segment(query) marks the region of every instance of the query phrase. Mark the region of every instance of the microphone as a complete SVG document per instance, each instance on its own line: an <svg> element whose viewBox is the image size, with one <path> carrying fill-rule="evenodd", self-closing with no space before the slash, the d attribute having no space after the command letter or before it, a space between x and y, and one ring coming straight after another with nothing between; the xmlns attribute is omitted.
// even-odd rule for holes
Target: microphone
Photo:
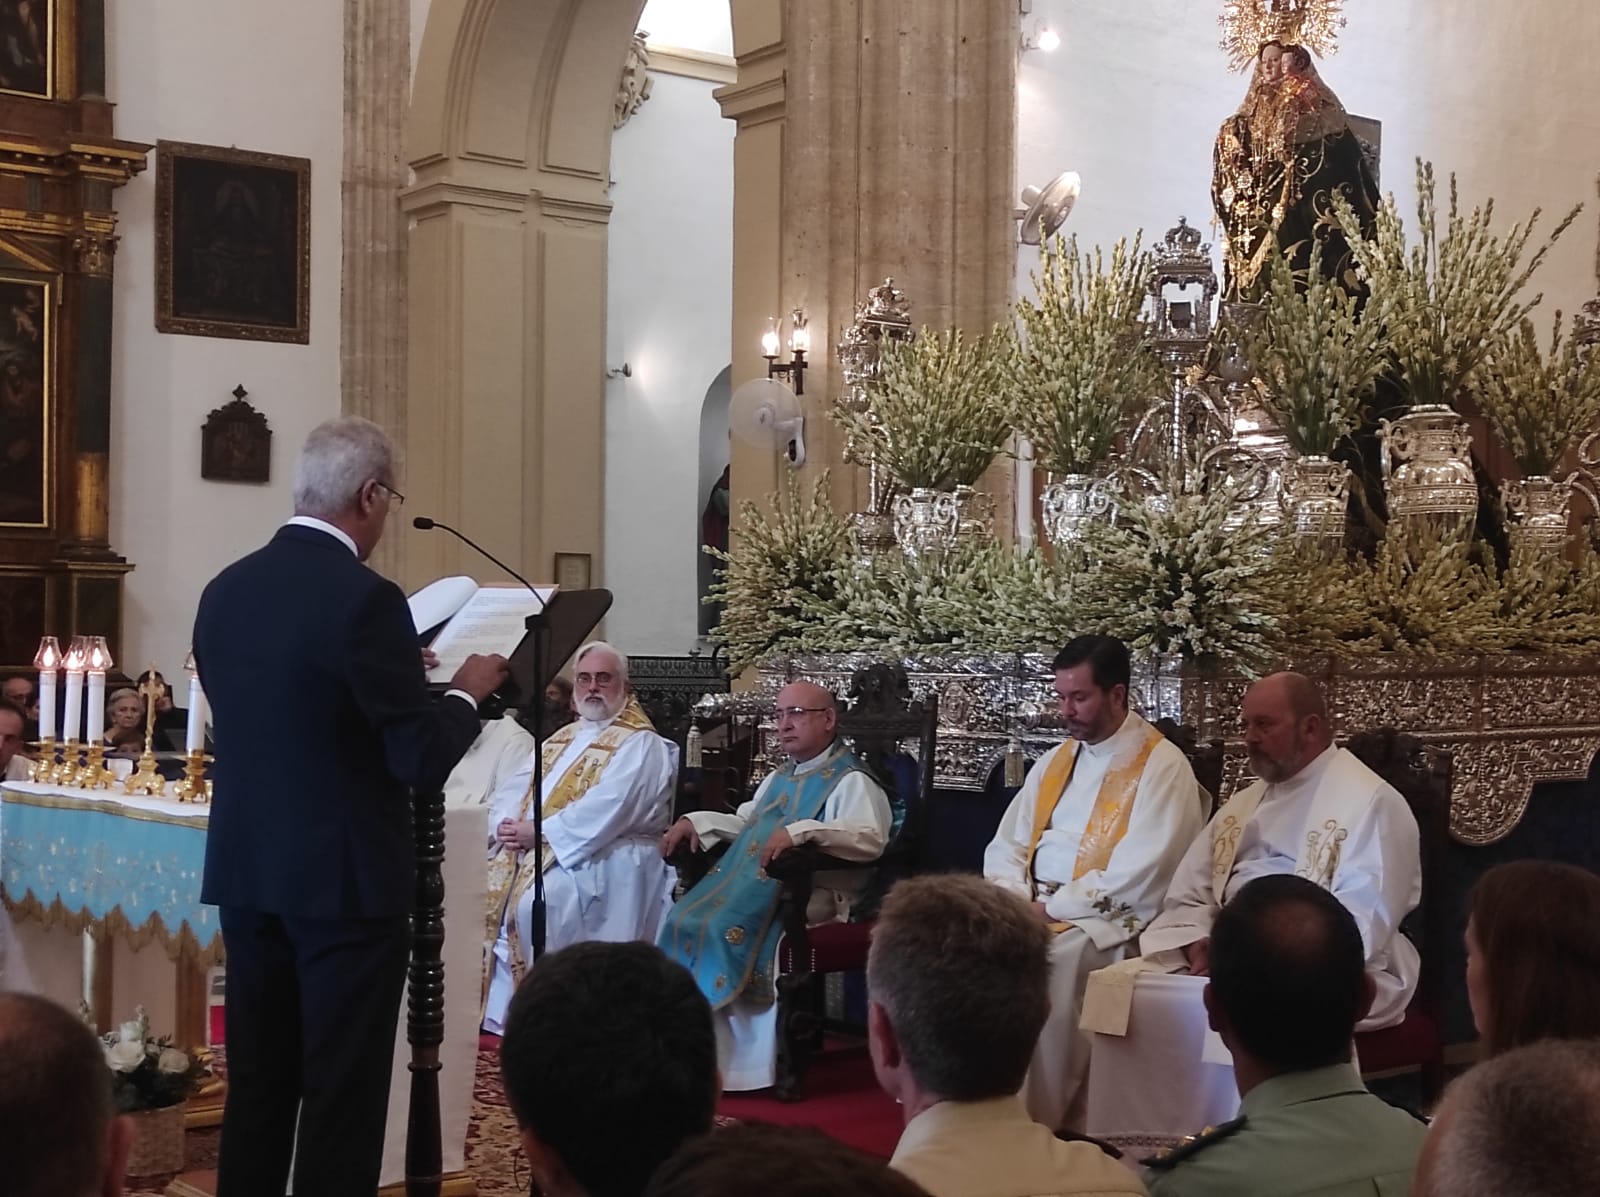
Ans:
<svg viewBox="0 0 1600 1197"><path fill-rule="evenodd" d="M412 521L412 526L418 530L432 530L436 528L448 532L512 577L530 591L540 603L540 612L546 605L545 600L524 577L458 530L448 525L425 516L416 516Z"/></svg>

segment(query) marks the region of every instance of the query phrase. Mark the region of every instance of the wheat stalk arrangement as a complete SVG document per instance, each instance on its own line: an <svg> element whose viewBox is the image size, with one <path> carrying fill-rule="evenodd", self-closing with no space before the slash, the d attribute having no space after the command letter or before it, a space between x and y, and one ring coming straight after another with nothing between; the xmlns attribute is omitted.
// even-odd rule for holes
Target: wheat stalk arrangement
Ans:
<svg viewBox="0 0 1600 1197"><path fill-rule="evenodd" d="M1586 361L1573 337L1562 337L1562 314L1557 311L1548 351L1542 354L1532 320L1524 319L1495 346L1481 371L1474 395L1478 406L1525 476L1552 475L1569 448L1600 427L1600 354L1590 354Z"/></svg>

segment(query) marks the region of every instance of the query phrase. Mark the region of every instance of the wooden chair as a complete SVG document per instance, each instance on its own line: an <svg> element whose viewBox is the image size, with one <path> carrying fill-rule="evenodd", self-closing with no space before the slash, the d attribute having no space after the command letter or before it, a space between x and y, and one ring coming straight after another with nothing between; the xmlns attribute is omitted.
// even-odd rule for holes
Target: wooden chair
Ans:
<svg viewBox="0 0 1600 1197"><path fill-rule="evenodd" d="M1201 789L1205 809L1201 812L1208 822L1219 802L1224 771L1225 747L1223 740L1214 738L1202 744L1198 740L1198 734L1192 726L1178 724L1168 716L1154 721L1153 726L1183 751L1189 762Z"/></svg>
<svg viewBox="0 0 1600 1197"><path fill-rule="evenodd" d="M1424 1106L1437 1100L1444 1083L1442 943L1447 934L1443 869L1448 843L1453 762L1449 752L1389 728L1353 734L1345 747L1404 796L1418 824L1421 861L1421 900L1400 929L1417 945L1422 960L1419 985L1401 1023L1389 1028L1356 1034L1356 1048L1363 1077L1369 1079L1419 1072Z"/></svg>
<svg viewBox="0 0 1600 1197"><path fill-rule="evenodd" d="M916 872L920 864L933 785L937 715L937 698L911 701L905 672L900 666L878 665L858 672L852 680L850 705L840 714L839 729L885 790L896 813L897 828L879 860L865 863L844 861L804 845L770 863L767 872L784 883L777 915L784 927L776 981L778 1032L776 1093L780 1100L795 1101L807 1067L820 1044L824 1027L824 977L864 969L877 907L893 883ZM861 872L866 882L851 906L850 921L807 926L806 912L817 872ZM905 752L907 742L915 743L915 757Z"/></svg>

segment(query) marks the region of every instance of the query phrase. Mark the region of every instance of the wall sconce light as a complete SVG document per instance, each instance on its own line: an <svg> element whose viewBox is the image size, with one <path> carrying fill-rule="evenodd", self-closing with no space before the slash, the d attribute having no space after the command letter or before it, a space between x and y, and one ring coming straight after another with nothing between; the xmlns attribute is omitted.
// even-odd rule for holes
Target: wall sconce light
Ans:
<svg viewBox="0 0 1600 1197"><path fill-rule="evenodd" d="M1022 51L1039 50L1048 53L1052 53L1060 48L1062 40L1059 34L1047 25L1041 23L1036 25L1032 32L1023 34L1021 44Z"/></svg>
<svg viewBox="0 0 1600 1197"><path fill-rule="evenodd" d="M762 337L763 355L767 361L767 377L771 379L780 375L788 379L796 396L804 395L804 375L807 365L806 356L810 349L809 327L803 310L797 308L791 312L789 346L792 359L784 363L778 360L781 339L779 318L770 318L768 331Z"/></svg>

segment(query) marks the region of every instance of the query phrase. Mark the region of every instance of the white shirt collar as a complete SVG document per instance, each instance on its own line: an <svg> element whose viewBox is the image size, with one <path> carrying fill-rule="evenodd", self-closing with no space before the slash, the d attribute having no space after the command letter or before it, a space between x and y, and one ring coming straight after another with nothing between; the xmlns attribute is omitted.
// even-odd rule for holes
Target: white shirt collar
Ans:
<svg viewBox="0 0 1600 1197"><path fill-rule="evenodd" d="M838 745L838 740L834 739L821 752L806 760L795 762L793 771L797 774L804 774L814 771L822 765Z"/></svg>
<svg viewBox="0 0 1600 1197"><path fill-rule="evenodd" d="M1136 738L1142 738L1141 727L1144 723L1143 719L1130 710L1122 723L1116 732L1095 744L1083 744L1084 751L1091 757L1110 757Z"/></svg>
<svg viewBox="0 0 1600 1197"><path fill-rule="evenodd" d="M1314 790L1338 750L1335 745L1330 745L1327 749L1311 760L1296 773L1282 782L1274 783L1269 787L1269 792L1274 795L1296 794Z"/></svg>
<svg viewBox="0 0 1600 1197"><path fill-rule="evenodd" d="M351 553L359 558L359 551L355 542L346 532L332 524L314 516L304 515L294 515L287 521L285 526L297 526L311 528L333 536L347 547Z"/></svg>

